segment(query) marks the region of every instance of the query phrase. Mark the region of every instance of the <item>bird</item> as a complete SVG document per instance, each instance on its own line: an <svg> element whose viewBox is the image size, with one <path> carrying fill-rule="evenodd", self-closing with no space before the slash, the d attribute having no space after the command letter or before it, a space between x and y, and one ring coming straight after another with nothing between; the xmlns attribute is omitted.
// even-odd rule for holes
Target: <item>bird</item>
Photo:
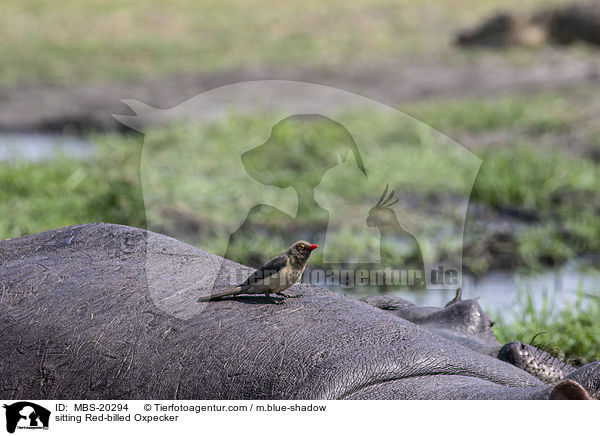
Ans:
<svg viewBox="0 0 600 436"><path fill-rule="evenodd" d="M211 295L201 297L196 301L203 302L217 300L227 296L232 296L242 294L263 294L273 302L279 304L283 302L272 299L271 294L274 294L285 297L291 297L282 293L300 279L305 268L312 251L319 247L317 244L311 244L305 240L300 240L291 245L286 251L271 259L249 276L245 281L234 287Z"/></svg>

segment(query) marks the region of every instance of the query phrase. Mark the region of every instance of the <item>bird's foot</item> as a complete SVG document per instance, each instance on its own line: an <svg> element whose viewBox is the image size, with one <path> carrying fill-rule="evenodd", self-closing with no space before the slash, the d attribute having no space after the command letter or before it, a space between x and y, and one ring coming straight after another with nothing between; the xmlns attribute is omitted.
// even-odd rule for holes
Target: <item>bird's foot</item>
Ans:
<svg viewBox="0 0 600 436"><path fill-rule="evenodd" d="M283 298L277 299L274 298L269 295L270 296L267 296L268 301L273 304L283 304L285 303Z"/></svg>
<svg viewBox="0 0 600 436"><path fill-rule="evenodd" d="M297 298L302 296L302 294L289 295L285 293L281 292L276 295L279 295L286 298Z"/></svg>

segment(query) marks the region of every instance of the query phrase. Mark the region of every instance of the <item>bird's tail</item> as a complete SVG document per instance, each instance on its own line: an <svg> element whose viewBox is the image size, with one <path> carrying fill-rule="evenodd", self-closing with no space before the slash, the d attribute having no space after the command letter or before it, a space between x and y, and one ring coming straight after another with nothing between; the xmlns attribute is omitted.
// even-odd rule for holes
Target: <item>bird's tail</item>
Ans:
<svg viewBox="0 0 600 436"><path fill-rule="evenodd" d="M236 294L240 293L241 289L240 285L217 293L198 298L197 302L205 302L214 300L219 299L226 296L236 295Z"/></svg>

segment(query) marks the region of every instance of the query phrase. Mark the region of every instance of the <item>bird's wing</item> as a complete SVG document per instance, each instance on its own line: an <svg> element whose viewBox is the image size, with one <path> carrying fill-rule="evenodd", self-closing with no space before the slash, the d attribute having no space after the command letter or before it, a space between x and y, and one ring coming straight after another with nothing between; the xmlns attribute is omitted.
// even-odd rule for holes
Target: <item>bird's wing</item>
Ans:
<svg viewBox="0 0 600 436"><path fill-rule="evenodd" d="M259 268L243 282L240 286L250 285L255 284L259 281L278 272L286 266L288 258L285 253L283 253L273 258Z"/></svg>

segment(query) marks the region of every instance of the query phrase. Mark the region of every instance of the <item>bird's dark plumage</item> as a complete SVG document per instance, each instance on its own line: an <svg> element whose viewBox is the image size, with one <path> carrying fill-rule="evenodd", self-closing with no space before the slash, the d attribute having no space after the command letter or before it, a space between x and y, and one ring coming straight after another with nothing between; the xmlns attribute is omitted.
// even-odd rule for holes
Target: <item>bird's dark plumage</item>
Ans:
<svg viewBox="0 0 600 436"><path fill-rule="evenodd" d="M318 247L316 244L311 244L305 241L298 241L283 253L271 259L248 277L245 281L234 287L217 293L199 298L198 302L204 302L219 299L226 296L231 296L241 294L264 294L269 298L271 293L284 296L283 291L299 280L301 277L311 252Z"/></svg>
<svg viewBox="0 0 600 436"><path fill-rule="evenodd" d="M271 259L266 263L260 267L243 282L239 286L241 287L255 285L257 281L269 276L283 269L287 264L288 259L285 252Z"/></svg>

